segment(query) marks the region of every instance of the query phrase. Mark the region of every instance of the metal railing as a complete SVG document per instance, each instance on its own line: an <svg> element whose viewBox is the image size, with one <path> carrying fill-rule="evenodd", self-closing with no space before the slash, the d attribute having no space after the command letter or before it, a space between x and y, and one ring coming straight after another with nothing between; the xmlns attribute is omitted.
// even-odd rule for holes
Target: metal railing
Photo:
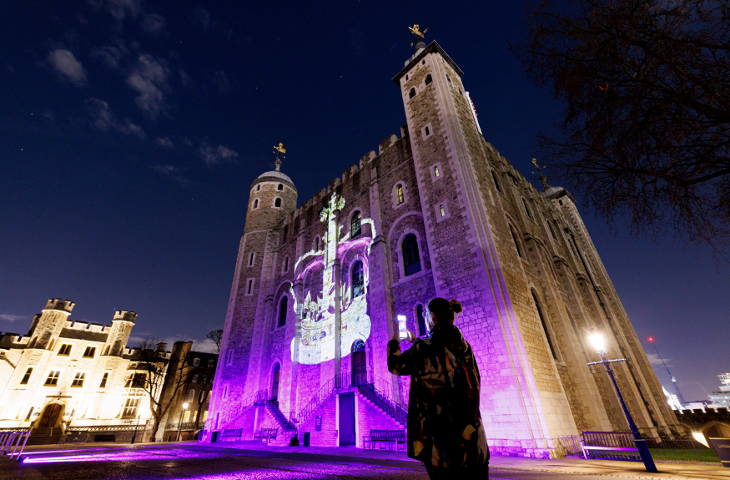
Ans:
<svg viewBox="0 0 730 480"><path fill-rule="evenodd" d="M30 429L20 430L7 431L0 433L0 455L5 456L9 454L11 461L17 453L17 460L21 461L21 455L28 440L30 435Z"/></svg>
<svg viewBox="0 0 730 480"><path fill-rule="evenodd" d="M165 429L166 430L179 430L177 429L186 430L195 430L196 428L196 422L183 422L181 428L179 423L166 424Z"/></svg>
<svg viewBox="0 0 730 480"><path fill-rule="evenodd" d="M220 428L224 428L230 424L234 420L242 414L245 409L252 406L261 404L267 400L268 396L268 390L260 390L246 398L237 405L235 409L228 411L221 419ZM208 423L211 419L206 420L206 426Z"/></svg>
<svg viewBox="0 0 730 480"><path fill-rule="evenodd" d="M715 450L700 443L693 439L658 439L646 439L648 447L654 459L659 461L682 462L721 462Z"/></svg>
<svg viewBox="0 0 730 480"><path fill-rule="evenodd" d="M374 403L383 410L390 416L395 419L404 426L407 424L407 409L396 402L393 392L393 386L391 382L376 376L375 382L364 385L358 385L358 388L363 395Z"/></svg>

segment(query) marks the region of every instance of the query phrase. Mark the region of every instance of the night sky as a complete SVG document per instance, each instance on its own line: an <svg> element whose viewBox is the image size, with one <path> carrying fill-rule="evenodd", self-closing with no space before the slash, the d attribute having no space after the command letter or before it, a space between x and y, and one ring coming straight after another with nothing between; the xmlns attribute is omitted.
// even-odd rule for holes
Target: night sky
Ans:
<svg viewBox="0 0 730 480"><path fill-rule="evenodd" d="M552 125L562 106L526 81L506 42L520 42L526 34L523 2L470 2L469 7L448 8L449 2L400 2L342 1L325 4L292 2L153 2L138 0L90 0L86 2L0 1L0 331L24 333L50 297L62 297L76 302L72 319L108 324L115 309L135 310L139 315L131 344L143 338L204 340L206 332L223 327L240 237L243 231L250 182L273 166L272 146L282 141L288 151L282 170L296 182L300 205L406 123L399 89L391 80L413 51L407 26L419 22L428 42L436 39L465 73L464 81L474 102L485 138L529 178L534 179L530 161L537 153L535 133ZM647 337L653 335L688 399L702 399L719 384L715 375L729 371L727 343L730 336L730 265L715 261L706 247L685 248L670 239L631 239L620 221L614 231L584 210L584 219L638 334L652 355ZM667 373L655 365L661 383L670 389Z"/></svg>

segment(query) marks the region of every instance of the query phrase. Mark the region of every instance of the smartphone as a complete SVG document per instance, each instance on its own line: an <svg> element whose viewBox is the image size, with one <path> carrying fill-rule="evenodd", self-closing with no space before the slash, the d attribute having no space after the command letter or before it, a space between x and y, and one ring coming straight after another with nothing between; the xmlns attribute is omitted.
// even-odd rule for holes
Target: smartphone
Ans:
<svg viewBox="0 0 730 480"><path fill-rule="evenodd" d="M399 332L399 338L400 340L404 340L408 338L408 336L406 324L406 316L404 315L397 315L398 326Z"/></svg>

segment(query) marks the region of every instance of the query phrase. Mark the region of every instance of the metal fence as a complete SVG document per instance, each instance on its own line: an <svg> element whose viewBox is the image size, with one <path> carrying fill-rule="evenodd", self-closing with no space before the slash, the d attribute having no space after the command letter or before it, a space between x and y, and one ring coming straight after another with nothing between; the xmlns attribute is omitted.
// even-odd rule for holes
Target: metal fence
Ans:
<svg viewBox="0 0 730 480"><path fill-rule="evenodd" d="M638 452L624 449L635 448L631 434L626 432L584 432L580 435L558 437L558 444L556 448L560 455L571 458L599 459L641 461ZM709 448L693 439L677 439L647 438L646 441L654 461L671 462L688 462L719 463L719 458L713 448ZM601 449L602 445L605 449Z"/></svg>

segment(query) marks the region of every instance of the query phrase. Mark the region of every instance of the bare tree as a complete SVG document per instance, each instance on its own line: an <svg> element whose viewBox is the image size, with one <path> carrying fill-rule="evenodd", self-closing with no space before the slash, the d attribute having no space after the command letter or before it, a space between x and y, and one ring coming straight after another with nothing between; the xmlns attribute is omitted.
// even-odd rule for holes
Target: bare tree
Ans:
<svg viewBox="0 0 730 480"><path fill-rule="evenodd" d="M151 438L155 438L161 422L175 402L180 391L188 381L190 370L186 368L186 361L179 362L171 371L168 369L169 361L163 350L157 349L157 342L147 338L139 344L138 370L142 370L145 378L139 379L135 376L136 387L143 388L149 397L153 423Z"/></svg>
<svg viewBox="0 0 730 480"><path fill-rule="evenodd" d="M212 388L216 367L216 363L214 360L213 363L208 362L204 365L202 364L196 368L194 374L198 375L199 382L201 386L201 390L196 418L196 425L195 430L199 429L202 409L207 400ZM223 330L219 329L210 332L207 334L207 338L212 340L216 345L215 352L218 355L220 351Z"/></svg>
<svg viewBox="0 0 730 480"><path fill-rule="evenodd" d="M540 143L547 160L574 191L581 192L588 206L610 221L627 216L632 233L655 236L670 230L687 244L708 242L719 252L730 236L730 49L730 0L678 0L665 2L641 0L546 0L528 8L529 38L524 44L510 45L523 64L529 77L539 86L551 86L554 96L566 106L556 134L541 134Z"/></svg>
<svg viewBox="0 0 730 480"><path fill-rule="evenodd" d="M223 332L222 328L217 330L213 330L207 334L207 338L213 341L216 347L215 349L215 353L218 354L220 353L221 342L222 340Z"/></svg>

